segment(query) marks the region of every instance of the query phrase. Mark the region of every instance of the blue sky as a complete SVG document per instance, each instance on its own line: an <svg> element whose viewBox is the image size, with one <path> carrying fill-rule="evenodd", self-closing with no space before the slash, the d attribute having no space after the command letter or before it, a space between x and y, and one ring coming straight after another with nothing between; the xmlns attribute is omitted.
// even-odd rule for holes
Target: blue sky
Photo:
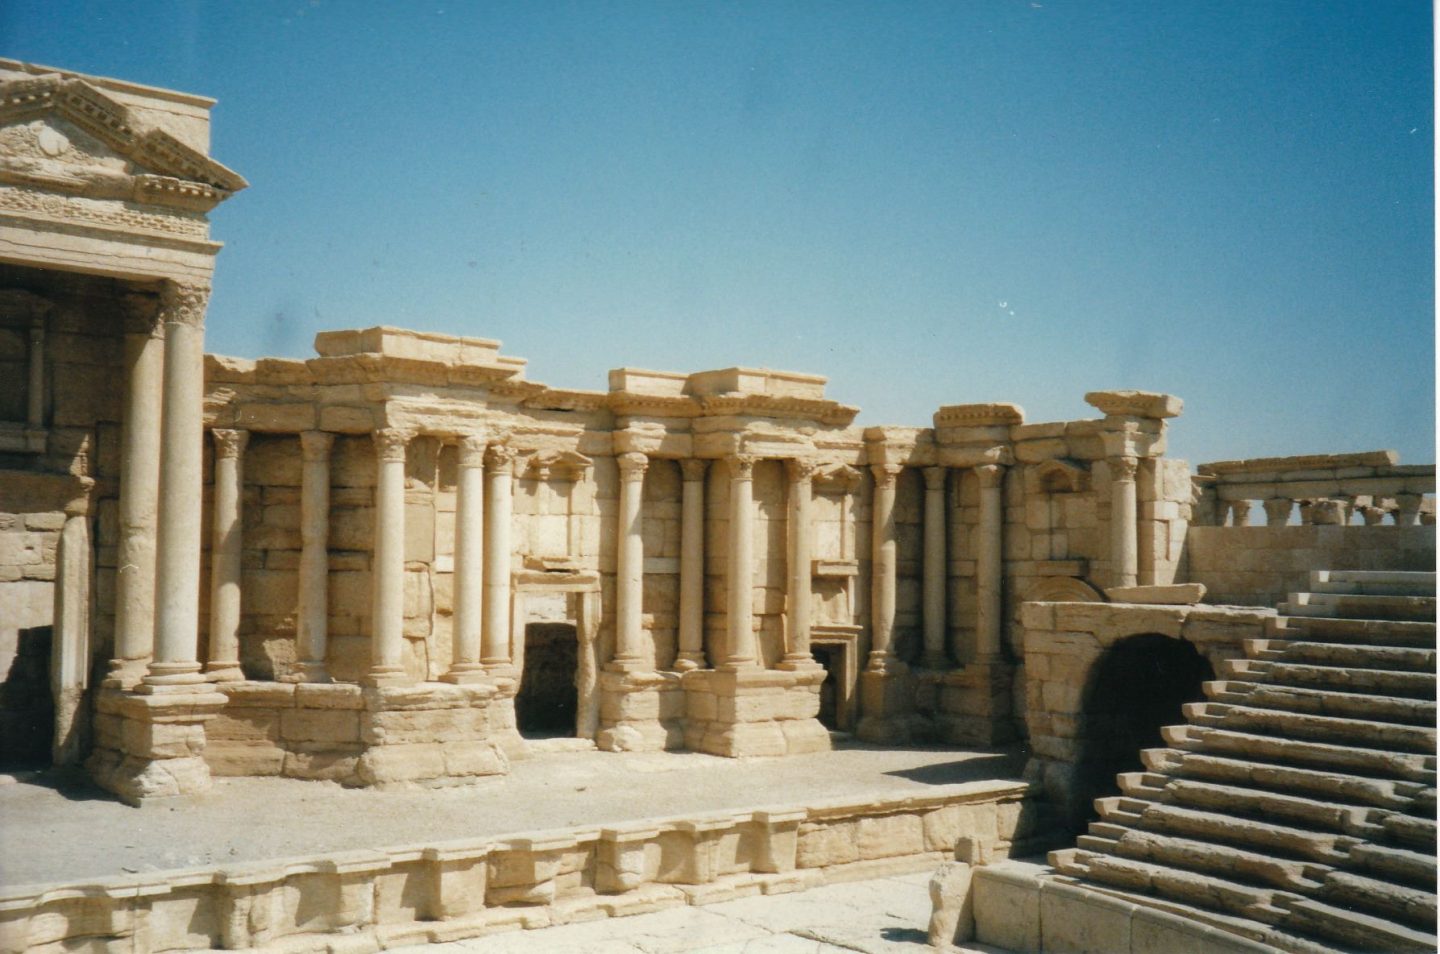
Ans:
<svg viewBox="0 0 1440 954"><path fill-rule="evenodd" d="M191 2L6 1L0 5L0 55L215 96L213 154L252 182L212 217L223 250L206 331L211 351L306 356L316 330L386 324L503 339L505 352L530 359L531 378L559 386L604 389L606 369L623 365L685 371L744 364L829 374L831 397L862 406L861 423L926 425L939 404L1013 400L1035 421L1092 416L1085 391L1130 386L1183 396L1187 412L1172 426L1171 453L1193 461L1395 447L1409 463L1435 460L1432 30L1428 2L1135 2L765 3Z"/></svg>

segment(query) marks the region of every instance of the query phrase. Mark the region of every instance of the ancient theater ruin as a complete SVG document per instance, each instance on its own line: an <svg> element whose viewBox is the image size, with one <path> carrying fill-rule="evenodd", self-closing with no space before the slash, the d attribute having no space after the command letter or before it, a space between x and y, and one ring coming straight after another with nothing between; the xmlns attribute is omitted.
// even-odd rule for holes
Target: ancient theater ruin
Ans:
<svg viewBox="0 0 1440 954"><path fill-rule="evenodd" d="M580 750L792 759L858 744L1021 751L1026 768L982 790L937 786L933 797L774 808L772 795L731 813L587 828L253 866L42 885L0 883L0 951L96 949L323 949L345 936L378 947L800 887L874 872L937 868L937 942L979 941L1015 951L1434 950L1435 939L1435 466L1403 464L1388 450L1190 465L1164 456L1179 397L1117 388L1083 395L1095 412L1081 421L1027 422L1017 404L958 400L912 426L860 426L818 375L742 367L682 372L617 368L594 390L538 384L497 341L379 327L319 333L314 356L252 360L204 354L203 329L216 253L206 214L247 183L208 155L209 99L0 59L0 754L7 768L72 767L124 802L180 805L234 777L282 777L377 789L500 785L515 761Z"/></svg>

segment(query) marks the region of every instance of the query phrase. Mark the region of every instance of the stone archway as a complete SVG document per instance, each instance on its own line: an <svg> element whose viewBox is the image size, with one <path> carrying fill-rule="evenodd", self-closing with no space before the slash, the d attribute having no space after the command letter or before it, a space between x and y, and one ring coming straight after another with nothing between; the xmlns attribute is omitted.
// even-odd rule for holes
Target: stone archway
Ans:
<svg viewBox="0 0 1440 954"><path fill-rule="evenodd" d="M1163 746L1162 727L1184 723L1183 705L1204 699L1203 682L1216 678L1211 663L1190 643L1157 633L1128 636L1105 649L1091 668L1080 706L1080 742L1074 780L1077 804L1085 806L1091 820L1094 816L1094 799L1119 793L1117 774L1143 769L1140 753L1143 749Z"/></svg>

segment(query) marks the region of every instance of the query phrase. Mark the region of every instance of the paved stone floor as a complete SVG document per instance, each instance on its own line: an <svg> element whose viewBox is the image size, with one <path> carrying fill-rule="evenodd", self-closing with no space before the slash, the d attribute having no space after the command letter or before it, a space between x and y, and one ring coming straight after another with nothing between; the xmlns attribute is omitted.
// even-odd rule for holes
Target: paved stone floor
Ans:
<svg viewBox="0 0 1440 954"><path fill-rule="evenodd" d="M466 941L394 949L411 954L553 954L678 954L683 951L698 954L917 954L930 951L926 935L931 906L927 887L931 872L831 885L791 894L753 897L699 907L681 907L648 914L496 935ZM994 948L975 946L962 949L968 952L995 952Z"/></svg>
<svg viewBox="0 0 1440 954"><path fill-rule="evenodd" d="M808 806L870 795L883 798L937 794L937 787L982 788L993 782L1017 780L1025 762L1021 750L881 749L847 742L835 751L777 759L726 759L695 753L614 754L591 751L552 751L514 763L512 775L458 788L405 791L348 790L332 783L276 779L218 779L211 794L137 809L123 805L86 782L45 773L0 778L0 830L0 887L106 877L110 875L286 858L353 848L379 848L733 809Z"/></svg>

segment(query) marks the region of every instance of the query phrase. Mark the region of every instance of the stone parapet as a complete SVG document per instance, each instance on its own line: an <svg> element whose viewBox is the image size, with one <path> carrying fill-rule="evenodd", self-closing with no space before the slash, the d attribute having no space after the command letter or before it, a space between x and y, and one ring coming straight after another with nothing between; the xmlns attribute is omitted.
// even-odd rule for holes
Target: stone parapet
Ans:
<svg viewBox="0 0 1440 954"><path fill-rule="evenodd" d="M359 850L241 865L128 875L91 882L15 887L0 891L0 954L123 943L144 950L373 950L409 944L433 943L764 894L780 894L825 884L926 870L953 856L964 838L985 858L1003 859L1043 849L1041 808L1024 783L997 781L946 787L933 796L845 801L663 818L618 826L577 828L378 850Z"/></svg>

